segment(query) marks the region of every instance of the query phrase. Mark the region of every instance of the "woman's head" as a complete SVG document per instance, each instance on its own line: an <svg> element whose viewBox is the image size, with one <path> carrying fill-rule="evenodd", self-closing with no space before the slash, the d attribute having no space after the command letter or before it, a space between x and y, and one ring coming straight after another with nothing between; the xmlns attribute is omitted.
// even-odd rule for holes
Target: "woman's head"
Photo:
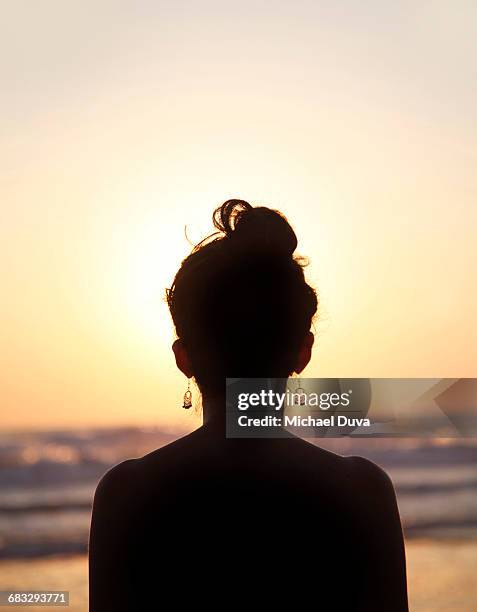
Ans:
<svg viewBox="0 0 477 612"><path fill-rule="evenodd" d="M229 200L214 211L213 220L217 232L199 243L182 263L167 294L167 300L178 337L174 349L178 366L188 376L194 376L203 394L212 396L225 393L225 377L285 377L304 368L310 357L313 340L310 329L317 307L316 293L305 281L302 259L293 255L297 245L296 235L284 216L277 211L264 207L254 207L242 200Z"/></svg>

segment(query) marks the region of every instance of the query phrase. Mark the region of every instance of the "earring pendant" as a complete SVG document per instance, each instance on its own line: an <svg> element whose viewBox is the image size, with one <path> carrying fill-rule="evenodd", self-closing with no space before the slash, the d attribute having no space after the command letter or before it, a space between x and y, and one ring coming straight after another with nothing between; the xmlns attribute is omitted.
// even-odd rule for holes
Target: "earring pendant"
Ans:
<svg viewBox="0 0 477 612"><path fill-rule="evenodd" d="M183 406L181 406L185 409L190 409L192 406L192 394L190 388L190 381L188 381L188 386L183 399Z"/></svg>

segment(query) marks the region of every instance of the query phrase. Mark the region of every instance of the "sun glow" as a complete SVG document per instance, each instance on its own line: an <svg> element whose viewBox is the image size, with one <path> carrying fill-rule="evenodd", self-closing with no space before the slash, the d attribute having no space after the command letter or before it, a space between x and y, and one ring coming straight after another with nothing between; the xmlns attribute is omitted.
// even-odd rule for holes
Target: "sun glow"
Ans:
<svg viewBox="0 0 477 612"><path fill-rule="evenodd" d="M175 334L163 295L191 247L183 232L195 243L211 232L211 211L229 197L237 197L283 210L299 235L299 252L311 258L307 274L321 298L314 357L306 373L312 376L472 377L477 363L475 326L477 250L475 244L476 215L475 92L472 79L476 58L470 24L475 23L475 3L438 11L434 20L399 3L374 3L373 13L345 13L328 2L283 6L272 15L266 7L214 3L185 12L179 3L138 3L92 12L87 3L54 3L31 16L11 2L2 43L6 60L1 103L8 153L2 161L0 244L2 346L0 352L2 427L126 423L181 423L184 411L176 409L184 384L169 349Z"/></svg>
<svg viewBox="0 0 477 612"><path fill-rule="evenodd" d="M167 228L159 213L152 218L145 221L133 231L133 235L126 239L120 267L121 275L118 279L123 300L124 311L134 326L146 337L162 342L165 337L172 337L172 324L165 300L165 291L171 284L180 262L185 255L184 244Z"/></svg>

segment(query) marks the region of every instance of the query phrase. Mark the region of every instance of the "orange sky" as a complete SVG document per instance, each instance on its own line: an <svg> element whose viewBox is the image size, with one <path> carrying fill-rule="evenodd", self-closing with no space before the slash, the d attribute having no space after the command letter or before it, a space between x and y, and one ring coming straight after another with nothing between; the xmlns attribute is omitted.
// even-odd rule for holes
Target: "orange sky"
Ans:
<svg viewBox="0 0 477 612"><path fill-rule="evenodd" d="M278 207L289 217L300 239L300 251L310 257L309 277L321 295L316 348L307 376L477 377L476 288L477 109L475 36L476 8L472 2L369 3L367 13L354 1L345 10L332 3L165 3L58 3L10 3L1 43L2 95L1 267L0 343L1 428L153 423L173 427L189 427L198 421L180 408L186 380L175 371L170 349L173 335L162 294L189 248L184 236L184 225L193 241L209 232L212 209L230 196Z"/></svg>

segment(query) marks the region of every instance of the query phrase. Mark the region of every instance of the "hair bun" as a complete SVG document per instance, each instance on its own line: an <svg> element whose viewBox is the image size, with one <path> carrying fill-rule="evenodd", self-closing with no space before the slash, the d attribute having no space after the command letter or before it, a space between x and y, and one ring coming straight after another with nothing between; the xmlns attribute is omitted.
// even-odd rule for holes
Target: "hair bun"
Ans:
<svg viewBox="0 0 477 612"><path fill-rule="evenodd" d="M214 226L236 245L248 250L257 250L276 253L281 255L292 256L297 246L297 238L292 228L284 215L277 211L263 206L255 207L243 200L233 199L227 201L214 211L213 218Z"/></svg>

